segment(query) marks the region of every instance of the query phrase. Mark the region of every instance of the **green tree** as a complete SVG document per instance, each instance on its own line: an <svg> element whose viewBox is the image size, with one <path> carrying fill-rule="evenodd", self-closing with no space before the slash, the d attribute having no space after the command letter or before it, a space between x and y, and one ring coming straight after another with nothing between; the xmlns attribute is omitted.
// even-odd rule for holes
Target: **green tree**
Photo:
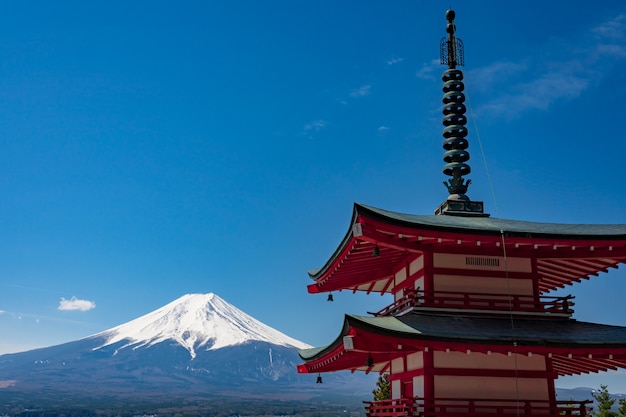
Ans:
<svg viewBox="0 0 626 417"><path fill-rule="evenodd" d="M599 390L591 395L596 402L597 410L592 412L593 417L619 417L624 415L611 410L616 400L610 397L607 387L607 385L601 385ZM621 409L621 403L620 405L620 411Z"/></svg>
<svg viewBox="0 0 626 417"><path fill-rule="evenodd" d="M374 401L386 400L391 398L390 385L388 378L389 374L384 374L378 377L376 384L376 388L372 392L374 396Z"/></svg>
<svg viewBox="0 0 626 417"><path fill-rule="evenodd" d="M618 400L618 412L620 417L626 417L626 399L622 399L624 398Z"/></svg>

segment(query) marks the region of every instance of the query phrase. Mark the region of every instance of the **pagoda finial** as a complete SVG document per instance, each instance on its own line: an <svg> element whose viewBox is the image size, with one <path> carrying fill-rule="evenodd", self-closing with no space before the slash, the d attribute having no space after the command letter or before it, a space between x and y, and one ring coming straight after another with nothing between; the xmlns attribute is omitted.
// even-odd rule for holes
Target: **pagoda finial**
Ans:
<svg viewBox="0 0 626 417"><path fill-rule="evenodd" d="M446 27L447 37L442 38L440 45L441 64L449 66L442 74L443 88L443 126L443 147L445 151L443 159L446 164L443 169L443 173L453 178L443 182L451 196L435 211L436 214L483 215L483 202L471 202L466 195L471 180L463 178L471 172L471 168L466 162L471 158L467 149L469 144L466 138L468 132L466 127L467 123L464 91L463 72L456 67L464 65L463 41L456 37L456 27L454 23L455 13L451 8L446 13L446 18L448 22Z"/></svg>
<svg viewBox="0 0 626 417"><path fill-rule="evenodd" d="M441 64L448 65L450 69L455 69L457 65L462 66L464 65L463 43L461 39L456 38L455 31L456 33L456 27L454 23L455 13L451 8L446 11L446 18L448 22L446 27L447 37L442 38L440 46Z"/></svg>

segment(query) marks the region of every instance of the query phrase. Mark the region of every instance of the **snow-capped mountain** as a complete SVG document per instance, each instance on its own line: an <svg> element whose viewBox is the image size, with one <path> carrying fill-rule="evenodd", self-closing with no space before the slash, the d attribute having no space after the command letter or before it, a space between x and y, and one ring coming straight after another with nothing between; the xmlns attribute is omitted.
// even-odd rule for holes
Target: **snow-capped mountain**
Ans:
<svg viewBox="0 0 626 417"><path fill-rule="evenodd" d="M106 339L103 345L96 348L96 350L125 341L115 352L117 354L119 350L130 347L134 349L146 346L149 347L167 340L175 341L188 350L192 358L196 358L196 349L214 350L251 341L264 342L276 345L301 349L311 347L264 324L235 307L213 293L207 294L188 294L150 313L129 322L89 337Z"/></svg>
<svg viewBox="0 0 626 417"><path fill-rule="evenodd" d="M296 350L310 346L266 325L233 306L214 294L186 294L161 308L124 324L82 339L60 345L13 354L0 355L0 401L3 395L28 397L46 392L53 398L118 396L144 398L187 398L191 395L236 395L243 398L251 395L276 398L288 398L317 395L326 390L336 394L342 391L348 395L368 395L376 376L350 373L324 376L324 386L315 384L316 375L297 374L296 366L301 362Z"/></svg>

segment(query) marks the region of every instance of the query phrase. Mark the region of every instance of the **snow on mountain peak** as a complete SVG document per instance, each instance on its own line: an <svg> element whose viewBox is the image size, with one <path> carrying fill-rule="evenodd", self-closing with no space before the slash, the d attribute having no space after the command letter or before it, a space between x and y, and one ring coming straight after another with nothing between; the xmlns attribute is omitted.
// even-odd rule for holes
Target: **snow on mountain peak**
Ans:
<svg viewBox="0 0 626 417"><path fill-rule="evenodd" d="M278 345L294 347L301 349L311 347L306 344L290 337L264 324L235 307L213 293L206 294L187 294L152 312L124 324L92 336L106 338L106 342L94 350L123 341L128 342L117 350L118 351L127 347L133 348L148 347L167 340L174 340L187 349L194 359L196 355L196 349L216 350L228 346L237 345L249 341L262 341Z"/></svg>

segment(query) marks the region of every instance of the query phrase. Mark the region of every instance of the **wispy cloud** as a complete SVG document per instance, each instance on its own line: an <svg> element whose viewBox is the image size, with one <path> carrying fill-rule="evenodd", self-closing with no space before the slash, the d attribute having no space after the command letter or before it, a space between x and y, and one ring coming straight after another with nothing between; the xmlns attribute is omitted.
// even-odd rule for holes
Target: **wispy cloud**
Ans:
<svg viewBox="0 0 626 417"><path fill-rule="evenodd" d="M473 91L485 91L490 92L496 87L500 87L513 77L519 76L528 70L529 64L526 62L517 62L499 61L483 67L466 71L466 81L471 83Z"/></svg>
<svg viewBox="0 0 626 417"><path fill-rule="evenodd" d="M621 14L611 20L605 22L593 29L593 34L596 36L597 46L596 50L598 57L605 56L617 58L622 58L626 57L626 15Z"/></svg>
<svg viewBox="0 0 626 417"><path fill-rule="evenodd" d="M612 39L616 41L624 40L625 33L624 31L626 23L626 15L621 14L613 19L603 23L599 25L592 30L593 33L598 35L603 39Z"/></svg>
<svg viewBox="0 0 626 417"><path fill-rule="evenodd" d="M364 85L354 90L350 93L351 98L352 97L361 97L368 96L371 92L371 85Z"/></svg>
<svg viewBox="0 0 626 417"><path fill-rule="evenodd" d="M304 126L304 131L306 132L315 131L319 131L325 127L326 127L327 123L326 121L320 119L309 123Z"/></svg>
<svg viewBox="0 0 626 417"><path fill-rule="evenodd" d="M382 125L380 126L379 126L377 130L380 132L385 132L389 130L390 130L390 128L386 126Z"/></svg>
<svg viewBox="0 0 626 417"><path fill-rule="evenodd" d="M432 80L436 79L436 70L441 68L440 60L435 59L431 61L423 64L421 69L416 72L416 77L421 79Z"/></svg>
<svg viewBox="0 0 626 417"><path fill-rule="evenodd" d="M482 114L489 114L492 116L498 116L513 117L527 110L546 110L556 101L562 99L573 99L577 97L587 88L589 81L584 77L574 74L568 74L564 73L556 74L549 74L543 74L538 78L512 87L510 91L505 92L479 108L478 112Z"/></svg>
<svg viewBox="0 0 626 417"><path fill-rule="evenodd" d="M535 110L545 111L558 101L575 99L606 74L614 69L618 61L626 57L626 15L620 15L610 20L604 22L582 36L580 40L561 40L557 48L552 43L545 46L546 53L528 57L518 62L501 61L467 72L466 84L471 92L488 93L490 98L476 109L476 113L487 114L491 117L499 117L514 118L526 111Z"/></svg>
<svg viewBox="0 0 626 417"><path fill-rule="evenodd" d="M95 308L96 304L92 301L79 299L74 296L69 300L62 297L58 306L58 310L65 311L87 311Z"/></svg>
<svg viewBox="0 0 626 417"><path fill-rule="evenodd" d="M398 57L393 57L387 60L387 65L390 66L398 64L404 61L404 58Z"/></svg>

